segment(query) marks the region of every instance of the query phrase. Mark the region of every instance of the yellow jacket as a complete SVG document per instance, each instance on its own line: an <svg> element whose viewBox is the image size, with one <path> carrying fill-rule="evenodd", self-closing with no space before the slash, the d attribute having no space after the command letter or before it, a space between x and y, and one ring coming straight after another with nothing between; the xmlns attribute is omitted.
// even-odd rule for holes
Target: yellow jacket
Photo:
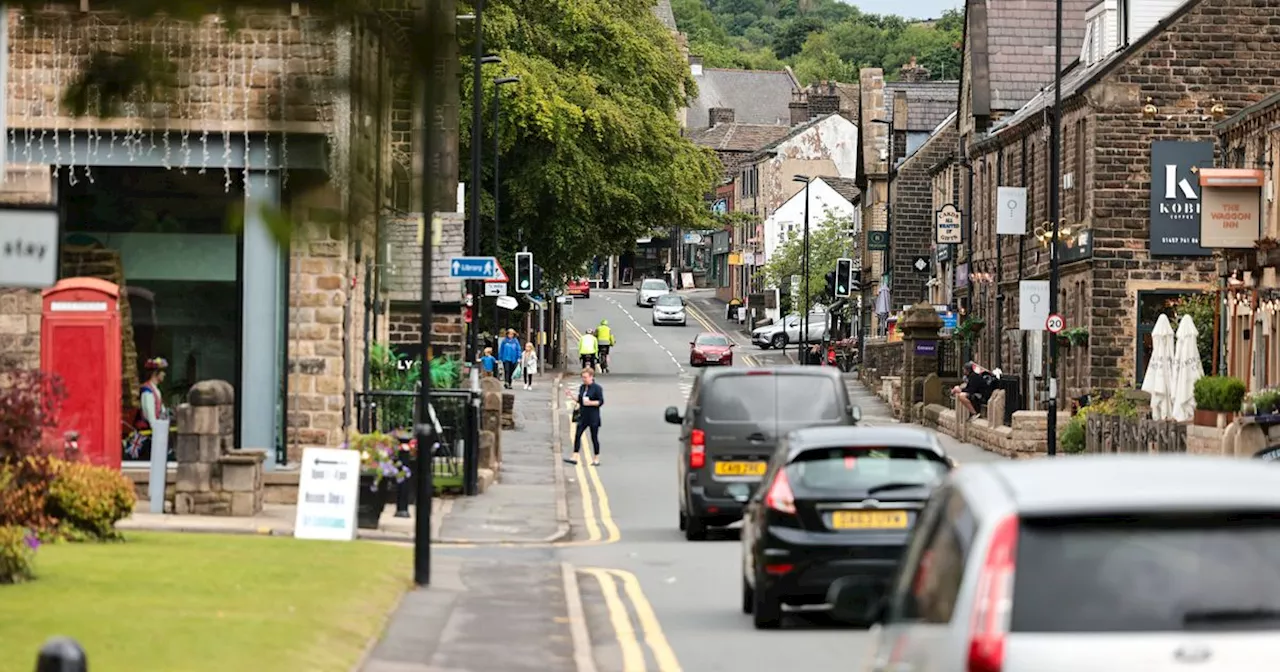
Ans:
<svg viewBox="0 0 1280 672"><path fill-rule="evenodd" d="M580 355L593 355L598 354L598 341L596 337L590 334L583 334L579 340L578 349Z"/></svg>
<svg viewBox="0 0 1280 672"><path fill-rule="evenodd" d="M611 328L605 325L602 325L596 328L597 334L597 339L600 344L614 346L614 341Z"/></svg>

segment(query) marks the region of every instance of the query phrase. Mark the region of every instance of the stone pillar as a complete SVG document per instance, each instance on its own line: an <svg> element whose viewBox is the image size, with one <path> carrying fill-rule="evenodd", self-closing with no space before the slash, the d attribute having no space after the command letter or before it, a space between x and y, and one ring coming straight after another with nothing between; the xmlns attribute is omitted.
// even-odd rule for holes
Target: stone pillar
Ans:
<svg viewBox="0 0 1280 672"><path fill-rule="evenodd" d="M481 382L481 435L488 433L491 437L491 449L481 450L480 468L493 469L501 462L501 436L503 425L502 417L503 399L502 385L497 378L484 378ZM481 440L481 447L485 448L487 441Z"/></svg>
<svg viewBox="0 0 1280 672"><path fill-rule="evenodd" d="M513 393L505 391L502 395L501 416L503 429L515 429L514 412L514 406L515 398Z"/></svg>
<svg viewBox="0 0 1280 672"><path fill-rule="evenodd" d="M943 325L942 319L931 305L926 303L917 303L907 310L896 326L903 336L903 356L904 360L900 404L905 413L924 398L924 378L937 372L939 333Z"/></svg>
<svg viewBox="0 0 1280 672"><path fill-rule="evenodd" d="M173 510L175 514L233 516L250 517L262 512L264 492L264 463L268 457L262 450L236 450L234 445L235 423L235 399L233 387L225 381L212 380L199 382L188 392L188 402L178 407L176 417L178 436L175 448L178 465Z"/></svg>

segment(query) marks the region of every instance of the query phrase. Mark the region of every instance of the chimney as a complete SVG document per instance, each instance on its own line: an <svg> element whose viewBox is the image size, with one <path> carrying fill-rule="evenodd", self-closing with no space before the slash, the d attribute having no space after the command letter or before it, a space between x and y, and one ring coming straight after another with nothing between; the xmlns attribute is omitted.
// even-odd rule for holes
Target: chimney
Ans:
<svg viewBox="0 0 1280 672"><path fill-rule="evenodd" d="M891 126L892 130L891 149L892 165L896 165L898 161L905 158L909 124L909 101L906 90L899 90L894 91Z"/></svg>
<svg viewBox="0 0 1280 672"><path fill-rule="evenodd" d="M814 118L830 114L837 114L840 110L840 99L834 83L828 81L812 85L808 93L809 117Z"/></svg>
<svg viewBox="0 0 1280 672"><path fill-rule="evenodd" d="M789 105L791 126L795 126L805 123L810 119L809 108L809 104L805 92L801 91L793 91L792 95L792 99Z"/></svg>
<svg viewBox="0 0 1280 672"><path fill-rule="evenodd" d="M690 55L688 59L692 76L695 77L701 77L703 74L703 56Z"/></svg>
<svg viewBox="0 0 1280 672"><path fill-rule="evenodd" d="M899 81L906 82L919 82L928 81L930 76L930 71L925 67L917 64L916 56L912 56L909 62L905 64L901 67Z"/></svg>
<svg viewBox="0 0 1280 672"><path fill-rule="evenodd" d="M713 127L723 123L730 124L735 121L735 116L734 109L718 107L709 109L709 125Z"/></svg>

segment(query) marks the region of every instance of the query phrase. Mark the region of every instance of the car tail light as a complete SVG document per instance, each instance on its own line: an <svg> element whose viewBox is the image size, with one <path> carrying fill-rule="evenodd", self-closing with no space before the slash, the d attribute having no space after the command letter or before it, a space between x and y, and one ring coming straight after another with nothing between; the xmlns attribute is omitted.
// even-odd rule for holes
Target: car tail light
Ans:
<svg viewBox="0 0 1280 672"><path fill-rule="evenodd" d="M746 372L746 375L772 375L772 371L765 369L751 369Z"/></svg>
<svg viewBox="0 0 1280 672"><path fill-rule="evenodd" d="M706 462L705 443L705 434L703 430L697 429L691 430L691 449L689 459L689 466L693 469L699 469L704 467Z"/></svg>
<svg viewBox="0 0 1280 672"><path fill-rule="evenodd" d="M795 514L796 510L793 492L790 486L785 470L780 470L771 485L764 500L767 507L786 514Z"/></svg>
<svg viewBox="0 0 1280 672"><path fill-rule="evenodd" d="M1000 522L996 528L980 573L971 628L967 672L1000 672L1003 666L1005 643L1010 624L1019 520L1016 516L1009 516Z"/></svg>

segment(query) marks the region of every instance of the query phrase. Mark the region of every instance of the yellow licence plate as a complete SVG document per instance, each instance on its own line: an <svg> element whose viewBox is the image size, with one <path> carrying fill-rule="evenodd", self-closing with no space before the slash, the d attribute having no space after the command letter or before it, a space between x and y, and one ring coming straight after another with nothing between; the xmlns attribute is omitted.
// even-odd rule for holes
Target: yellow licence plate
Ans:
<svg viewBox="0 0 1280 672"><path fill-rule="evenodd" d="M761 476L765 473L767 466L767 462L726 461L715 463L715 474L725 476Z"/></svg>
<svg viewBox="0 0 1280 672"><path fill-rule="evenodd" d="M835 511L832 518L832 528L837 529L907 529L909 520L907 511Z"/></svg>

